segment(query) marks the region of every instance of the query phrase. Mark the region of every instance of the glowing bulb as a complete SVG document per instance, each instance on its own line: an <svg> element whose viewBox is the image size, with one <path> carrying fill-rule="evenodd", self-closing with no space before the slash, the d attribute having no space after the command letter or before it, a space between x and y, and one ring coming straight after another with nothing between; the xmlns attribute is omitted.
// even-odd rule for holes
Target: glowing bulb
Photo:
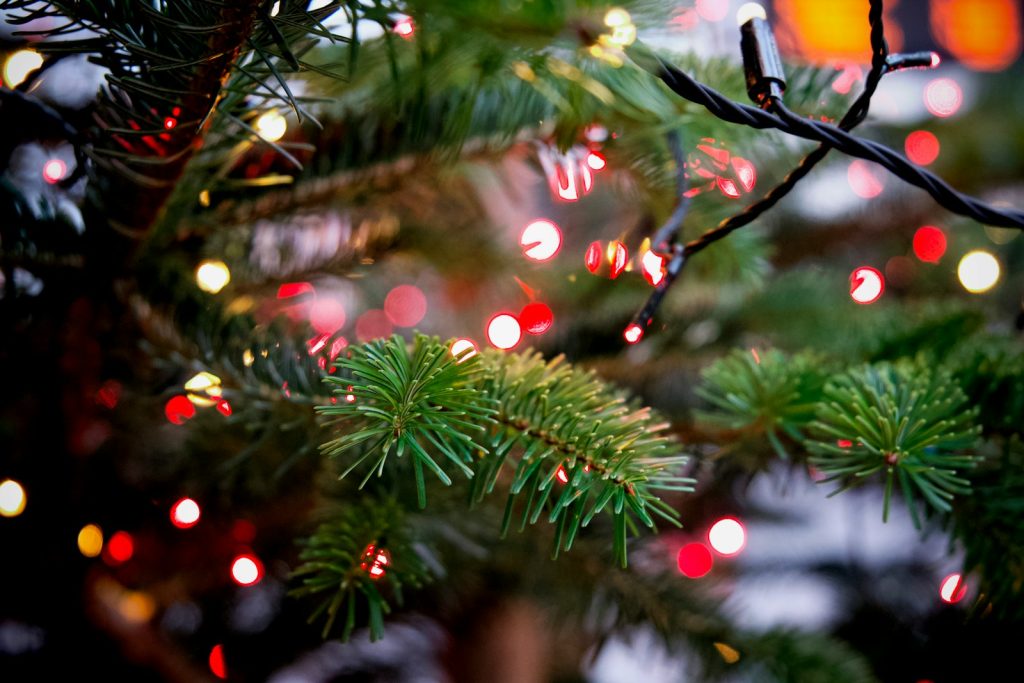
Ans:
<svg viewBox="0 0 1024 683"><path fill-rule="evenodd" d="M534 335L539 335L544 333L550 329L553 323L553 312L547 305L541 302L531 302L522 309L519 316L519 321L523 329L528 333Z"/></svg>
<svg viewBox="0 0 1024 683"><path fill-rule="evenodd" d="M542 262L551 259L560 249L562 238L560 230L556 224L548 220L540 219L528 224L523 230L519 240L525 256L533 260Z"/></svg>
<svg viewBox="0 0 1024 683"><path fill-rule="evenodd" d="M223 679L227 679L227 669L223 649L223 645L217 643L211 650L208 660L208 664L211 671L217 678Z"/></svg>
<svg viewBox="0 0 1024 683"><path fill-rule="evenodd" d="M928 131L920 130L911 132L906 138L905 143L905 150L908 158L914 163L920 165L926 165L930 164L936 160L940 151L940 145L936 136Z"/></svg>
<svg viewBox="0 0 1024 683"><path fill-rule="evenodd" d="M605 14L604 21L605 25L612 28L627 25L631 23L631 16L625 9L619 8L612 8Z"/></svg>
<svg viewBox="0 0 1024 683"><path fill-rule="evenodd" d="M964 598L966 593L966 586L963 581L961 574L955 573L945 577L940 586L940 596L943 601L950 604L958 602Z"/></svg>
<svg viewBox="0 0 1024 683"><path fill-rule="evenodd" d="M423 291L413 285L401 285L392 289L385 298L384 307L385 314L394 325L401 327L412 327L419 323L425 315L427 310L427 301Z"/></svg>
<svg viewBox="0 0 1024 683"><path fill-rule="evenodd" d="M714 562L713 557L709 549L701 543L694 542L683 546L679 551L677 558L677 565L680 571L684 576L694 579L701 578L711 571Z"/></svg>
<svg viewBox="0 0 1024 683"><path fill-rule="evenodd" d="M850 297L859 304L871 304L878 300L884 292L884 279L880 271L871 267L864 266L855 269L850 275Z"/></svg>
<svg viewBox="0 0 1024 683"><path fill-rule="evenodd" d="M396 21L393 29L394 33L407 40L411 40L414 36L415 32L415 25L412 17L404 16Z"/></svg>
<svg viewBox="0 0 1024 683"><path fill-rule="evenodd" d="M6 479L0 485L0 516L11 518L18 516L24 511L27 497L23 486L17 481L10 479Z"/></svg>
<svg viewBox="0 0 1024 683"><path fill-rule="evenodd" d="M617 278L624 270L627 264L628 256L628 251L624 244L618 240L614 240L609 242L607 249L607 256L610 266L609 276L613 279Z"/></svg>
<svg viewBox="0 0 1024 683"><path fill-rule="evenodd" d="M100 527L94 524L88 524L81 529L78 535L77 540L78 547L82 555L89 558L93 558L99 555L102 550L103 544L103 535Z"/></svg>
<svg viewBox="0 0 1024 683"><path fill-rule="evenodd" d="M938 117L943 118L951 116L958 111L963 101L962 91L957 82L950 78L939 78L932 81L926 86L924 94L925 106L929 112Z"/></svg>
<svg viewBox="0 0 1024 683"><path fill-rule="evenodd" d="M168 400L165 406L164 410L166 418L173 424L180 425L184 424L188 420L195 416L196 412L196 408L187 396L181 395L177 395Z"/></svg>
<svg viewBox="0 0 1024 683"><path fill-rule="evenodd" d="M59 159L49 159L44 165L42 171L42 176L47 183L54 184L64 178L67 169L65 162Z"/></svg>
<svg viewBox="0 0 1024 683"><path fill-rule="evenodd" d="M213 294L215 294L222 290L230 281L230 272L227 266L223 261L215 260L205 260L199 264L195 273L197 285L201 290Z"/></svg>
<svg viewBox="0 0 1024 683"><path fill-rule="evenodd" d="M177 126L177 120L173 117L166 117L163 123L165 130L171 130Z"/></svg>
<svg viewBox="0 0 1024 683"><path fill-rule="evenodd" d="M118 531L112 535L104 549L103 558L108 564L114 566L128 561L134 555L134 542L132 537L127 531Z"/></svg>
<svg viewBox="0 0 1024 683"><path fill-rule="evenodd" d="M568 484L569 480L568 474L564 467L560 465L556 473L557 480L563 484Z"/></svg>
<svg viewBox="0 0 1024 683"><path fill-rule="evenodd" d="M709 543L714 550L724 556L730 556L738 554L745 545L745 530L742 524L734 518L723 518L714 523L708 533Z"/></svg>
<svg viewBox="0 0 1024 683"><path fill-rule="evenodd" d="M641 257L641 264L642 272L644 277L650 285L655 286L659 285L664 279L666 274L665 269L666 257L662 256L651 250L646 250Z"/></svg>
<svg viewBox="0 0 1024 683"><path fill-rule="evenodd" d="M933 226L922 226L915 232L912 245L914 253L920 261L937 264L947 249L947 240L942 230Z"/></svg>
<svg viewBox="0 0 1024 683"><path fill-rule="evenodd" d="M256 584L261 580L263 572L263 566L259 559L250 554L245 554L236 557L233 561L231 568L231 575L235 582L242 586L247 586Z"/></svg>
<svg viewBox="0 0 1024 683"><path fill-rule="evenodd" d="M387 549L375 547L376 540L365 548L361 564L361 569L367 572L371 579L377 580L385 576L387 569L391 563L391 554Z"/></svg>
<svg viewBox="0 0 1024 683"><path fill-rule="evenodd" d="M635 41L637 33L636 28L632 21L629 13L625 10L621 8L612 8L605 14L604 21L605 25L611 29L611 34L604 36L605 42L613 47L623 47L631 44Z"/></svg>
<svg viewBox="0 0 1024 683"><path fill-rule="evenodd" d="M975 250L967 253L960 261L957 272L960 283L968 292L979 294L991 290L997 283L1001 274L1001 267L998 260L989 252L982 250Z"/></svg>
<svg viewBox="0 0 1024 683"><path fill-rule="evenodd" d="M259 137L268 142L275 142L281 139L284 135L287 129L287 122L284 116L275 110L271 110L264 113L257 118L254 127Z"/></svg>
<svg viewBox="0 0 1024 683"><path fill-rule="evenodd" d="M602 254L601 246L599 241L593 241L588 247L585 253L585 267L592 273L596 273L599 269L601 264Z"/></svg>
<svg viewBox="0 0 1024 683"><path fill-rule="evenodd" d="M450 347L450 353L456 359L457 363L461 363L478 354L479 350L476 344L473 340L465 338L461 338L454 341Z"/></svg>
<svg viewBox="0 0 1024 683"><path fill-rule="evenodd" d="M624 337L628 343L635 344L639 342L643 335L643 329L639 324L633 323L628 326L624 332Z"/></svg>
<svg viewBox="0 0 1024 683"><path fill-rule="evenodd" d="M738 9L736 17L737 23L741 26L751 19L758 18L766 21L767 15L765 8L761 5L755 2L747 2Z"/></svg>
<svg viewBox="0 0 1024 683"><path fill-rule="evenodd" d="M189 401L198 406L207 407L215 405L222 395L221 380L218 376L205 371L201 371L188 380L184 385Z"/></svg>
<svg viewBox="0 0 1024 683"><path fill-rule="evenodd" d="M173 525L178 528L183 529L191 528L197 524L201 515L201 509L197 502L190 498L186 497L177 501L172 507L170 513L170 518Z"/></svg>
<svg viewBox="0 0 1024 683"><path fill-rule="evenodd" d="M490 319L486 328L486 333L489 343L496 348L503 350L513 349L520 341L522 337L522 330L519 322L513 315L506 313L499 313Z"/></svg>
<svg viewBox="0 0 1024 683"><path fill-rule="evenodd" d="M30 49L24 49L15 52L8 57L3 69L3 76L6 87L13 89L24 81L31 72L42 66L44 59L38 52Z"/></svg>
<svg viewBox="0 0 1024 683"><path fill-rule="evenodd" d="M607 166L607 162L604 156L597 152L590 152L586 159L587 165L592 169L596 171L602 170Z"/></svg>

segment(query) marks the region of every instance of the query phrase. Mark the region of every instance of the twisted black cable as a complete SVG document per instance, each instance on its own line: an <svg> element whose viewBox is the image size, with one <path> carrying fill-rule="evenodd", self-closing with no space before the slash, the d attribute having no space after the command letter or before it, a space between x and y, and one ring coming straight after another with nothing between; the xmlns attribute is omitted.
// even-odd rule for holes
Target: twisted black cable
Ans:
<svg viewBox="0 0 1024 683"><path fill-rule="evenodd" d="M858 138L834 126L803 119L790 111L776 98L768 103L768 111L735 102L709 87L699 83L683 72L657 57L659 67L656 74L677 94L708 109L711 113L725 121L746 125L758 129L774 128L795 136L826 143L848 155L878 163L905 181L926 190L941 206L953 212L992 226L1024 228L1024 212L1011 208L1001 209L959 192L937 176L915 165L901 155L879 143Z"/></svg>

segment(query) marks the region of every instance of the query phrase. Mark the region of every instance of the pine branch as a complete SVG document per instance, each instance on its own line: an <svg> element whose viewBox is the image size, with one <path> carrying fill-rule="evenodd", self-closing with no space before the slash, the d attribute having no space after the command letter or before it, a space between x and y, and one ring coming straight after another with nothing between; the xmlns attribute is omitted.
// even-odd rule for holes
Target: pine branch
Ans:
<svg viewBox="0 0 1024 683"><path fill-rule="evenodd" d="M399 336L354 348L351 356L337 363L352 379L327 378L339 400L335 405L319 406L317 410L339 422L345 433L323 445L324 452L334 457L351 450L356 452L342 476L368 465L363 485L375 474L380 477L390 457L400 459L410 453L420 506L426 506L425 467L446 485L453 483L443 464L459 469L471 482L471 500L478 501L494 490L505 467L512 469L503 528L506 532L522 495L527 499L521 514L521 528L537 522L546 511L548 521L556 525L555 552L570 549L578 531L604 510L613 516L615 555L625 565L627 529L635 528L634 518L653 529L655 516L676 524L676 512L652 492L691 490L692 480L675 473L687 457L670 455L674 444L663 434L668 427L647 409L635 410L623 396L589 374L569 367L559 358L547 363L536 353L502 354L492 351L458 360L436 339L417 336L411 354Z"/></svg>
<svg viewBox="0 0 1024 683"><path fill-rule="evenodd" d="M969 453L976 445L981 428L974 425L978 410L968 408L966 397L947 371L928 367L919 362L904 361L896 364L881 363L852 370L825 386L825 401L819 406L816 419L811 425L812 438L805 443L814 455L810 461L829 477L825 481L840 481L839 492L860 484L873 475L883 472L885 479L883 519L887 519L893 485L898 482L915 523L920 526L915 491L935 510L949 513L954 496L970 494L970 481L957 474L976 465L978 459Z"/></svg>

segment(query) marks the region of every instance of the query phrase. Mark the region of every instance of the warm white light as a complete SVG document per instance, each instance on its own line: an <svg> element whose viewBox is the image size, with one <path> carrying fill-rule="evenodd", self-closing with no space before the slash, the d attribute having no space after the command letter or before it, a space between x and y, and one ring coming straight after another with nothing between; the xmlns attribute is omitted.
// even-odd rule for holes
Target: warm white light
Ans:
<svg viewBox="0 0 1024 683"><path fill-rule="evenodd" d="M248 555L243 555L235 558L232 564L231 573L234 580L239 584L244 586L253 585L259 581L262 573L262 569L258 561L255 557Z"/></svg>
<svg viewBox="0 0 1024 683"><path fill-rule="evenodd" d="M7 517L16 517L22 513L26 504L26 496L25 491L21 484L14 480L8 479L0 483L0 516Z"/></svg>
<svg viewBox="0 0 1024 683"><path fill-rule="evenodd" d="M632 23L630 14L625 9L619 8L612 8L605 14L604 23L608 26L613 28L628 25Z"/></svg>
<svg viewBox="0 0 1024 683"><path fill-rule="evenodd" d="M512 314L502 313L494 316L488 323L486 331L488 340L494 347L503 350L507 350L516 346L521 339L522 335L521 327L517 319Z"/></svg>
<svg viewBox="0 0 1024 683"><path fill-rule="evenodd" d="M198 287L202 290L212 294L215 294L222 290L230 281L230 272L227 266L224 262L217 260L207 260L200 263L196 270L196 279Z"/></svg>
<svg viewBox="0 0 1024 683"><path fill-rule="evenodd" d="M264 140L270 142L275 142L281 139L284 135L287 129L287 122L284 116L275 110L271 110L262 114L255 122L255 129L260 137Z"/></svg>
<svg viewBox="0 0 1024 683"><path fill-rule="evenodd" d="M738 554L745 545L745 530L740 522L732 518L724 518L717 521L710 529L708 535L710 544L715 551L722 555L728 556Z"/></svg>
<svg viewBox="0 0 1024 683"><path fill-rule="evenodd" d="M208 372L204 371L198 373L191 378L184 384L184 389L188 392L188 399L195 405L206 407L214 405L217 403L222 395L221 380L218 376Z"/></svg>
<svg viewBox="0 0 1024 683"><path fill-rule="evenodd" d="M65 175L67 169L65 162L59 159L49 159L43 166L42 173L44 180L51 184L59 182Z"/></svg>
<svg viewBox="0 0 1024 683"><path fill-rule="evenodd" d="M962 286L969 292L977 294L987 292L997 284L1001 274L1001 267L998 261L991 253L981 250L975 250L966 254L959 263L957 273Z"/></svg>
<svg viewBox="0 0 1024 683"><path fill-rule="evenodd" d="M171 521L176 527L184 529L189 528L198 523L201 515L200 507L196 501L190 498L182 498L173 505L171 511Z"/></svg>
<svg viewBox="0 0 1024 683"><path fill-rule="evenodd" d="M738 10L736 15L737 23L741 26L753 18L767 19L767 14L765 8L758 3L754 2L744 3Z"/></svg>
<svg viewBox="0 0 1024 683"><path fill-rule="evenodd" d="M478 354L479 351L475 342L470 339L465 338L461 338L454 341L450 348L450 352L453 357L457 359L457 363L461 363Z"/></svg>
<svg viewBox="0 0 1024 683"><path fill-rule="evenodd" d="M524 255L533 260L540 261L545 261L553 257L561 247L561 233L557 225L550 221L541 219L529 223L522 232L520 238L520 244L524 251Z"/></svg>
<svg viewBox="0 0 1024 683"><path fill-rule="evenodd" d="M36 51L29 49L24 49L11 54L5 63L3 70L4 85L12 89L23 82L31 72L43 65L43 57Z"/></svg>

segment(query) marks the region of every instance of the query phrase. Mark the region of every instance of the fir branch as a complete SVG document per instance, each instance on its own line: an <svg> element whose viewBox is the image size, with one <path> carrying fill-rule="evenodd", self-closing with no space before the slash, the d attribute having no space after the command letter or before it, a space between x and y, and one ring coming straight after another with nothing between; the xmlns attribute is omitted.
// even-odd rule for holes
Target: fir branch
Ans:
<svg viewBox="0 0 1024 683"><path fill-rule="evenodd" d="M814 456L809 461L828 475L826 481L840 481L839 492L860 484L875 474L885 473L883 520L887 518L893 486L898 482L916 525L920 526L914 490L932 507L941 512L950 512L954 496L970 493L970 482L957 474L976 465L977 458L967 452L975 447L981 428L974 425L978 409L968 409L966 397L948 371L928 367L922 362L906 361L894 364L881 363L852 370L825 386L825 397L811 426L812 438L805 443Z"/></svg>
<svg viewBox="0 0 1024 683"><path fill-rule="evenodd" d="M335 513L330 520L320 525L311 537L305 541L300 557L302 563L292 576L301 579L301 586L290 591L293 596L316 596L324 598L308 619L310 623L324 615L326 619L321 636L327 637L339 616L343 614L342 641L349 638L360 619L365 618L369 625L371 641L384 637L384 615L390 613L392 602L400 606L403 602L403 587L419 588L434 578L408 536L403 509L392 499L376 499L364 497L360 501Z"/></svg>
<svg viewBox="0 0 1024 683"><path fill-rule="evenodd" d="M798 443L803 440L805 427L813 419L816 405L821 398L826 376L824 360L815 354L806 352L790 357L775 349L760 352L752 348L750 351L737 350L702 371L703 384L697 390L698 395L714 407L714 411L699 414L702 419L714 425L731 429L750 430L759 435L763 434L780 457L788 460L789 454L779 437L781 433Z"/></svg>
<svg viewBox="0 0 1024 683"><path fill-rule="evenodd" d="M556 525L555 552L570 549L580 529L604 510L612 514L615 524L614 548L619 561L625 565L627 530L635 528L635 519L654 529L656 516L676 524L676 512L653 491L691 491L692 480L676 473L688 458L671 455L674 443L664 434L668 426L648 409L635 409L622 395L588 373L571 368L560 357L546 363L537 353L505 354L491 351L458 360L436 339L417 336L411 354L398 336L386 341L373 341L353 350L351 357L337 363L352 379L325 378L336 388L337 404L317 407L320 412L337 420L346 431L323 446L324 453L334 456L353 449L357 453L342 475L369 464L363 483L382 473L389 458L411 454L420 506L426 506L425 467L446 485L453 483L441 462L454 466L472 480L471 499L478 502L494 490L504 467L513 468L502 530L507 532L517 505L525 493L520 528L537 522L545 512L549 522Z"/></svg>

